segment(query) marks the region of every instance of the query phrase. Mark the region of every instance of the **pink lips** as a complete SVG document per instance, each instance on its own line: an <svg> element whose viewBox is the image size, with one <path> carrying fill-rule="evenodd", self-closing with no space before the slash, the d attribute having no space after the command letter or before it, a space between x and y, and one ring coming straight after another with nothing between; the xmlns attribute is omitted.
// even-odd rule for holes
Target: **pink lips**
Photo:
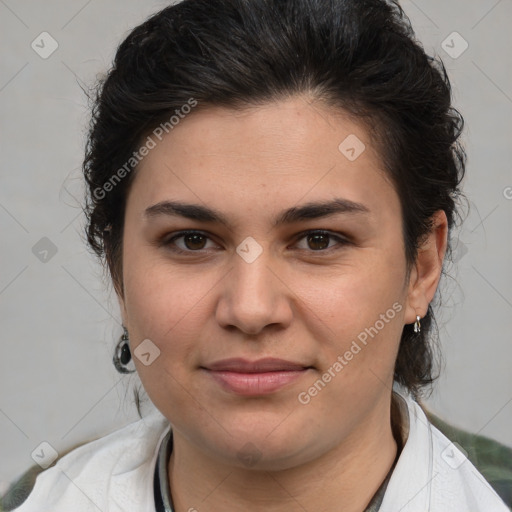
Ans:
<svg viewBox="0 0 512 512"><path fill-rule="evenodd" d="M250 396L264 395L272 393L301 377L310 368L301 364L279 359L266 358L251 362L240 358L234 358L215 362L209 365L205 369L224 389L241 395Z"/></svg>

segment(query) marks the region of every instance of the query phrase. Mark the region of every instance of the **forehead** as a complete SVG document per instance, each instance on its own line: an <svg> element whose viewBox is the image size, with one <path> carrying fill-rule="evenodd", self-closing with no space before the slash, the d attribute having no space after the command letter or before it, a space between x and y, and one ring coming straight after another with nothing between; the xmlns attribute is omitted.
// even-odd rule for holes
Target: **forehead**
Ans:
<svg viewBox="0 0 512 512"><path fill-rule="evenodd" d="M261 212L274 205L283 206L329 198L340 197L352 202L373 204L377 208L396 205L398 201L395 192L384 171L384 164L363 124L358 122L342 111L330 108L302 97L288 99L238 110L219 107L210 107L194 111L181 119L159 139L153 137L155 144L138 166L132 188L138 191L128 201L138 205L139 209L165 200L183 198L195 203L214 203L219 210L230 205L239 210L257 209Z"/></svg>

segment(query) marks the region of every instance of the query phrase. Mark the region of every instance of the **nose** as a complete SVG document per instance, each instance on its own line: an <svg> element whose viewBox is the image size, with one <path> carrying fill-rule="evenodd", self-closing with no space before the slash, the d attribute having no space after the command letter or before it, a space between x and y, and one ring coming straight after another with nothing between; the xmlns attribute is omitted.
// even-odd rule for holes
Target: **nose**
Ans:
<svg viewBox="0 0 512 512"><path fill-rule="evenodd" d="M290 324L292 318L291 293L285 282L284 276L280 276L279 270L264 251L256 260L249 263L235 253L233 257L233 267L222 284L221 292L216 311L217 322L224 328L231 328L235 327L246 334L256 335L269 326L284 328Z"/></svg>

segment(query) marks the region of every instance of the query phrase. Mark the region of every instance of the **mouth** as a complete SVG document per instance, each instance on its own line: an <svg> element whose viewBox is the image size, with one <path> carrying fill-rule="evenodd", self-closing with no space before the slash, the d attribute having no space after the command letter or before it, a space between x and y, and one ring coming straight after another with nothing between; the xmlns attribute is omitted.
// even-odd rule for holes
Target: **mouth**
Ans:
<svg viewBox="0 0 512 512"><path fill-rule="evenodd" d="M229 392L245 396L259 396L271 394L291 384L309 372L312 367L298 363L281 359L268 358L252 361L239 358L216 361L202 368L211 376L216 383Z"/></svg>

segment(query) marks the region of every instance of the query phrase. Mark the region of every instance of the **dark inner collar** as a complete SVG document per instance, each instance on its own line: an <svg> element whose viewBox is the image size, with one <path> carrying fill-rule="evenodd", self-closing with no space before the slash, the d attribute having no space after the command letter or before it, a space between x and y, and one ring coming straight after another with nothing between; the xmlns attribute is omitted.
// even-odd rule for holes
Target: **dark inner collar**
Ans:
<svg viewBox="0 0 512 512"><path fill-rule="evenodd" d="M156 512L174 512L169 485L168 470L168 464L173 446L172 428L164 437L160 445L159 451L155 468L154 477L154 490L155 508Z"/></svg>

